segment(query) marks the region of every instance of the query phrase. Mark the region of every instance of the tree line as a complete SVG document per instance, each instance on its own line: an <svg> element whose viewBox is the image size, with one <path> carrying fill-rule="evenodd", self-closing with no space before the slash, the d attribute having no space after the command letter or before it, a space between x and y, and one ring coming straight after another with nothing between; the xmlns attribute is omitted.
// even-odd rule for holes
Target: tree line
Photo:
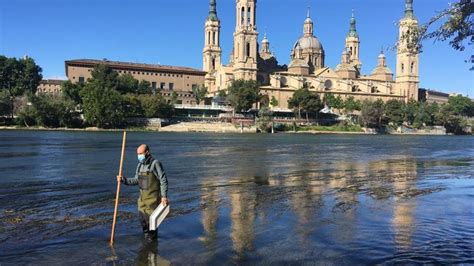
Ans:
<svg viewBox="0 0 474 266"><path fill-rule="evenodd" d="M321 110L326 106L336 110L340 115L344 115L349 118L345 123L350 122L364 127L375 128L381 128L387 126L395 129L403 125L417 129L434 126L444 126L448 133L462 134L464 129L470 125L468 117L474 117L474 104L470 98L459 95L450 97L447 103L443 104L423 102L412 100L408 101L392 99L385 102L380 99L374 101L366 100L361 101L351 96L344 98L326 92L322 98L315 92L304 87L295 91L293 95L288 101L288 107L293 110L295 117L299 119L318 119ZM257 126L264 131L269 128L269 124L273 115L269 107L278 105L278 101L273 97L270 101L268 96L262 95L257 82L253 81L234 80L229 88L227 97L235 112L246 112L260 104L260 110L257 115Z"/></svg>
<svg viewBox="0 0 474 266"><path fill-rule="evenodd" d="M178 97L175 91L171 96L171 102L167 102L160 93L155 93L152 89L150 82L146 81L139 81L129 74L120 75L106 65L97 65L91 72L91 78L85 84L66 81L61 84L62 93L58 95L36 94L37 87L42 78L41 69L31 58L19 59L0 56L0 117L14 119L15 123L21 126L68 127L78 127L93 126L103 128L113 128L126 126L126 118L133 117L145 117L149 118L156 117L166 118L172 116L174 112L173 105Z"/></svg>

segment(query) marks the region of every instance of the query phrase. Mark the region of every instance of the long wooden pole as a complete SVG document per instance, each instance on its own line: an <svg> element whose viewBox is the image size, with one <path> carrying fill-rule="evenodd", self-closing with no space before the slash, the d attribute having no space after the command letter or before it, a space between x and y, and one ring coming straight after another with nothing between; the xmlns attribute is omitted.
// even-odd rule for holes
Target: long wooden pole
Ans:
<svg viewBox="0 0 474 266"><path fill-rule="evenodd" d="M117 216L119 199L121 181L120 183L117 179L117 186L115 202L115 206L113 220L111 235L110 241L110 245L113 245L114 241L115 232L115 228ZM124 159L125 148L126 138L126 131L124 131L123 134L123 139L122 146L120 163L119 170L119 176L122 176L123 163Z"/></svg>

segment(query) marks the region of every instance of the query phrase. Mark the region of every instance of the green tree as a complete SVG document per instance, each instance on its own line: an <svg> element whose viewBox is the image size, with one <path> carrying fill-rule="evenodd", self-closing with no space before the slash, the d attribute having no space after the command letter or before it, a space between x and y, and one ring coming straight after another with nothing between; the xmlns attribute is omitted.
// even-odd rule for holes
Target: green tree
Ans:
<svg viewBox="0 0 474 266"><path fill-rule="evenodd" d="M325 93L324 98L324 103L328 106L332 108L338 109L342 109L344 107L344 103L343 99L342 99L339 94L336 98L332 93Z"/></svg>
<svg viewBox="0 0 474 266"><path fill-rule="evenodd" d="M310 91L306 88L302 88L295 91L293 95L288 101L289 108L293 108L294 112L298 114L298 118L301 119L301 111L305 111L307 120L309 114L315 114L317 115L319 111L324 107L318 95Z"/></svg>
<svg viewBox="0 0 474 266"><path fill-rule="evenodd" d="M81 105L82 103L82 99L80 93L84 85L79 83L73 83L69 80L64 82L61 85L61 89L63 94L66 98L71 100L77 104L77 105Z"/></svg>
<svg viewBox="0 0 474 266"><path fill-rule="evenodd" d="M384 105L383 101L379 99L379 100L373 102L368 100L364 100L362 103L361 114L359 118L362 126L373 128L380 128L380 127L382 123L382 118L384 110Z"/></svg>
<svg viewBox="0 0 474 266"><path fill-rule="evenodd" d="M239 112L243 112L247 111L256 103L260 100L261 96L260 92L260 88L258 82L250 80L249 81L241 80L233 80L228 90L228 99L230 103L234 108L234 111Z"/></svg>
<svg viewBox="0 0 474 266"><path fill-rule="evenodd" d="M0 56L0 90L8 92L10 110L9 113L13 119L14 113L14 104L16 97L24 95L27 92L34 94L42 78L41 74L42 70L35 62L32 58L19 59L13 58L8 58L4 56Z"/></svg>
<svg viewBox="0 0 474 266"><path fill-rule="evenodd" d="M449 45L456 50L464 51L466 44L471 45L474 43L474 22L473 18L474 4L471 0L458 0L451 4L445 9L441 11L433 17L427 22L421 25L417 29L410 31L412 36L405 36L413 43L412 46L422 47L422 41L429 39L433 39L436 41L445 41L450 40ZM472 55L467 61L474 64L474 55ZM474 66L470 68L473 70Z"/></svg>
<svg viewBox="0 0 474 266"><path fill-rule="evenodd" d="M309 94L310 94L309 90L306 88L301 88L297 90L296 90L293 95L289 100L288 98L288 107L292 109L298 115L298 119L301 119L301 112L304 107L305 102L308 97L309 99Z"/></svg>
<svg viewBox="0 0 474 266"><path fill-rule="evenodd" d="M436 119L437 123L438 123L445 127L447 132L450 133L459 134L463 134L463 128L467 126L468 125L467 120L456 114L456 112L453 107L449 104L443 104L440 108L439 112L436 115Z"/></svg>
<svg viewBox="0 0 474 266"><path fill-rule="evenodd" d="M403 124L404 120L404 102L399 100L391 99L386 102L384 108L384 113L387 117L389 121L390 122L397 126L399 126Z"/></svg>
<svg viewBox="0 0 474 266"><path fill-rule="evenodd" d="M126 74L120 75L117 78L117 91L121 93L122 94L133 93L137 93L139 84L139 81L134 78L131 74L127 73Z"/></svg>
<svg viewBox="0 0 474 266"><path fill-rule="evenodd" d="M426 105L425 103L421 103L418 105L418 109L415 115L415 117L413 123L413 127L418 128L418 129L431 124L432 122L431 117L430 115L426 109Z"/></svg>
<svg viewBox="0 0 474 266"><path fill-rule="evenodd" d="M271 112L269 108L264 106L259 110L258 117L256 120L256 126L260 131L261 132L267 132L271 129L272 125L273 116L273 112Z"/></svg>
<svg viewBox="0 0 474 266"><path fill-rule="evenodd" d="M145 80L139 81L136 93L139 94L148 94L157 93L152 91L152 87L150 82Z"/></svg>
<svg viewBox="0 0 474 266"><path fill-rule="evenodd" d="M174 107L163 99L161 95L155 95L153 96L142 96L141 99L141 104L142 104L145 116L149 118L169 118L173 115L174 111Z"/></svg>
<svg viewBox="0 0 474 266"><path fill-rule="evenodd" d="M5 90L0 90L0 117L9 115L10 113L10 97L7 91Z"/></svg>
<svg viewBox="0 0 474 266"><path fill-rule="evenodd" d="M353 96L349 96L345 101L344 100L343 107L345 114L350 114L357 110L358 111L362 110L361 109L361 103L358 99L357 101Z"/></svg>
<svg viewBox="0 0 474 266"><path fill-rule="evenodd" d="M277 107L279 103L277 99L276 100L275 96L272 96L270 103L271 106L273 107Z"/></svg>
<svg viewBox="0 0 474 266"><path fill-rule="evenodd" d="M178 99L178 95L176 91L173 91L171 95L171 104L174 105L177 103Z"/></svg>
<svg viewBox="0 0 474 266"><path fill-rule="evenodd" d="M25 100L18 113L17 120L17 124L28 126L35 125L54 128L61 127L74 127L80 125L78 114L75 110L75 103L71 100L65 99L64 97L47 95L46 94L38 95L29 94L27 102Z"/></svg>
<svg viewBox="0 0 474 266"><path fill-rule="evenodd" d="M419 103L416 101L412 99L411 99L403 106L405 107L403 111L404 111L404 121L411 125L413 124L416 116L418 112L419 107Z"/></svg>
<svg viewBox="0 0 474 266"><path fill-rule="evenodd" d="M474 103L470 98L462 96L463 95L459 95L455 96L449 97L448 103L451 107L454 114L464 116L470 116L470 117L474 116Z"/></svg>
<svg viewBox="0 0 474 266"><path fill-rule="evenodd" d="M129 93L122 96L123 97L124 115L126 117L142 117L144 116L144 112L142 104L142 95L132 94L133 93Z"/></svg>
<svg viewBox="0 0 474 266"><path fill-rule="evenodd" d="M124 108L121 94L117 90L117 80L118 74L107 66L102 64L95 66L92 72L92 77L85 86L80 93L83 101L83 110L85 119L88 124L102 128L109 127L116 127L122 125L124 121Z"/></svg>
<svg viewBox="0 0 474 266"><path fill-rule="evenodd" d="M208 91L207 87L201 86L193 86L192 89L192 91L196 101L196 104L199 105L201 101L205 99L206 96Z"/></svg>

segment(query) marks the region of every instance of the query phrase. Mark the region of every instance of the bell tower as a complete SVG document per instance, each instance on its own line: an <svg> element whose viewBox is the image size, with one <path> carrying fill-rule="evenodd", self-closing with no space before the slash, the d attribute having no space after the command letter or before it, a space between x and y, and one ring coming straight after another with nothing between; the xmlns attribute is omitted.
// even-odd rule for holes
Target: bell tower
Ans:
<svg viewBox="0 0 474 266"><path fill-rule="evenodd" d="M233 55L234 79L253 80L257 80L257 73L258 43L258 34L256 24L256 8L257 0L236 0L236 28L234 34L234 48Z"/></svg>
<svg viewBox="0 0 474 266"><path fill-rule="evenodd" d="M415 34L418 29L418 22L414 15L413 8L413 0L405 0L405 16L399 21L399 39L397 49L396 85L400 94L405 96L406 101L413 99L418 102L419 76L419 51Z"/></svg>
<svg viewBox="0 0 474 266"><path fill-rule="evenodd" d="M350 63L352 63L358 70L360 72L362 64L359 58L360 42L358 34L356 28L356 21L353 9L352 16L350 22L350 29L345 41L346 45L345 45L350 57Z"/></svg>
<svg viewBox="0 0 474 266"><path fill-rule="evenodd" d="M214 73L216 69L220 67L221 63L221 59L220 36L220 22L217 16L216 4L216 0L210 0L210 7L209 14L206 20L205 25L205 43L203 51L203 70L207 73L205 77L205 85L210 91L215 84L215 77Z"/></svg>

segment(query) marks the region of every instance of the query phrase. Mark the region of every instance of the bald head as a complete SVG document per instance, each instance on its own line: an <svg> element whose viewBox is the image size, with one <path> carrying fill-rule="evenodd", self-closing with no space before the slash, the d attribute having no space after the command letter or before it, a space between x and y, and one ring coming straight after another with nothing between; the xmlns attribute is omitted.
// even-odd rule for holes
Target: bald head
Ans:
<svg viewBox="0 0 474 266"><path fill-rule="evenodd" d="M137 154L147 154L145 153L149 152L149 147L145 144L141 144L137 149Z"/></svg>

